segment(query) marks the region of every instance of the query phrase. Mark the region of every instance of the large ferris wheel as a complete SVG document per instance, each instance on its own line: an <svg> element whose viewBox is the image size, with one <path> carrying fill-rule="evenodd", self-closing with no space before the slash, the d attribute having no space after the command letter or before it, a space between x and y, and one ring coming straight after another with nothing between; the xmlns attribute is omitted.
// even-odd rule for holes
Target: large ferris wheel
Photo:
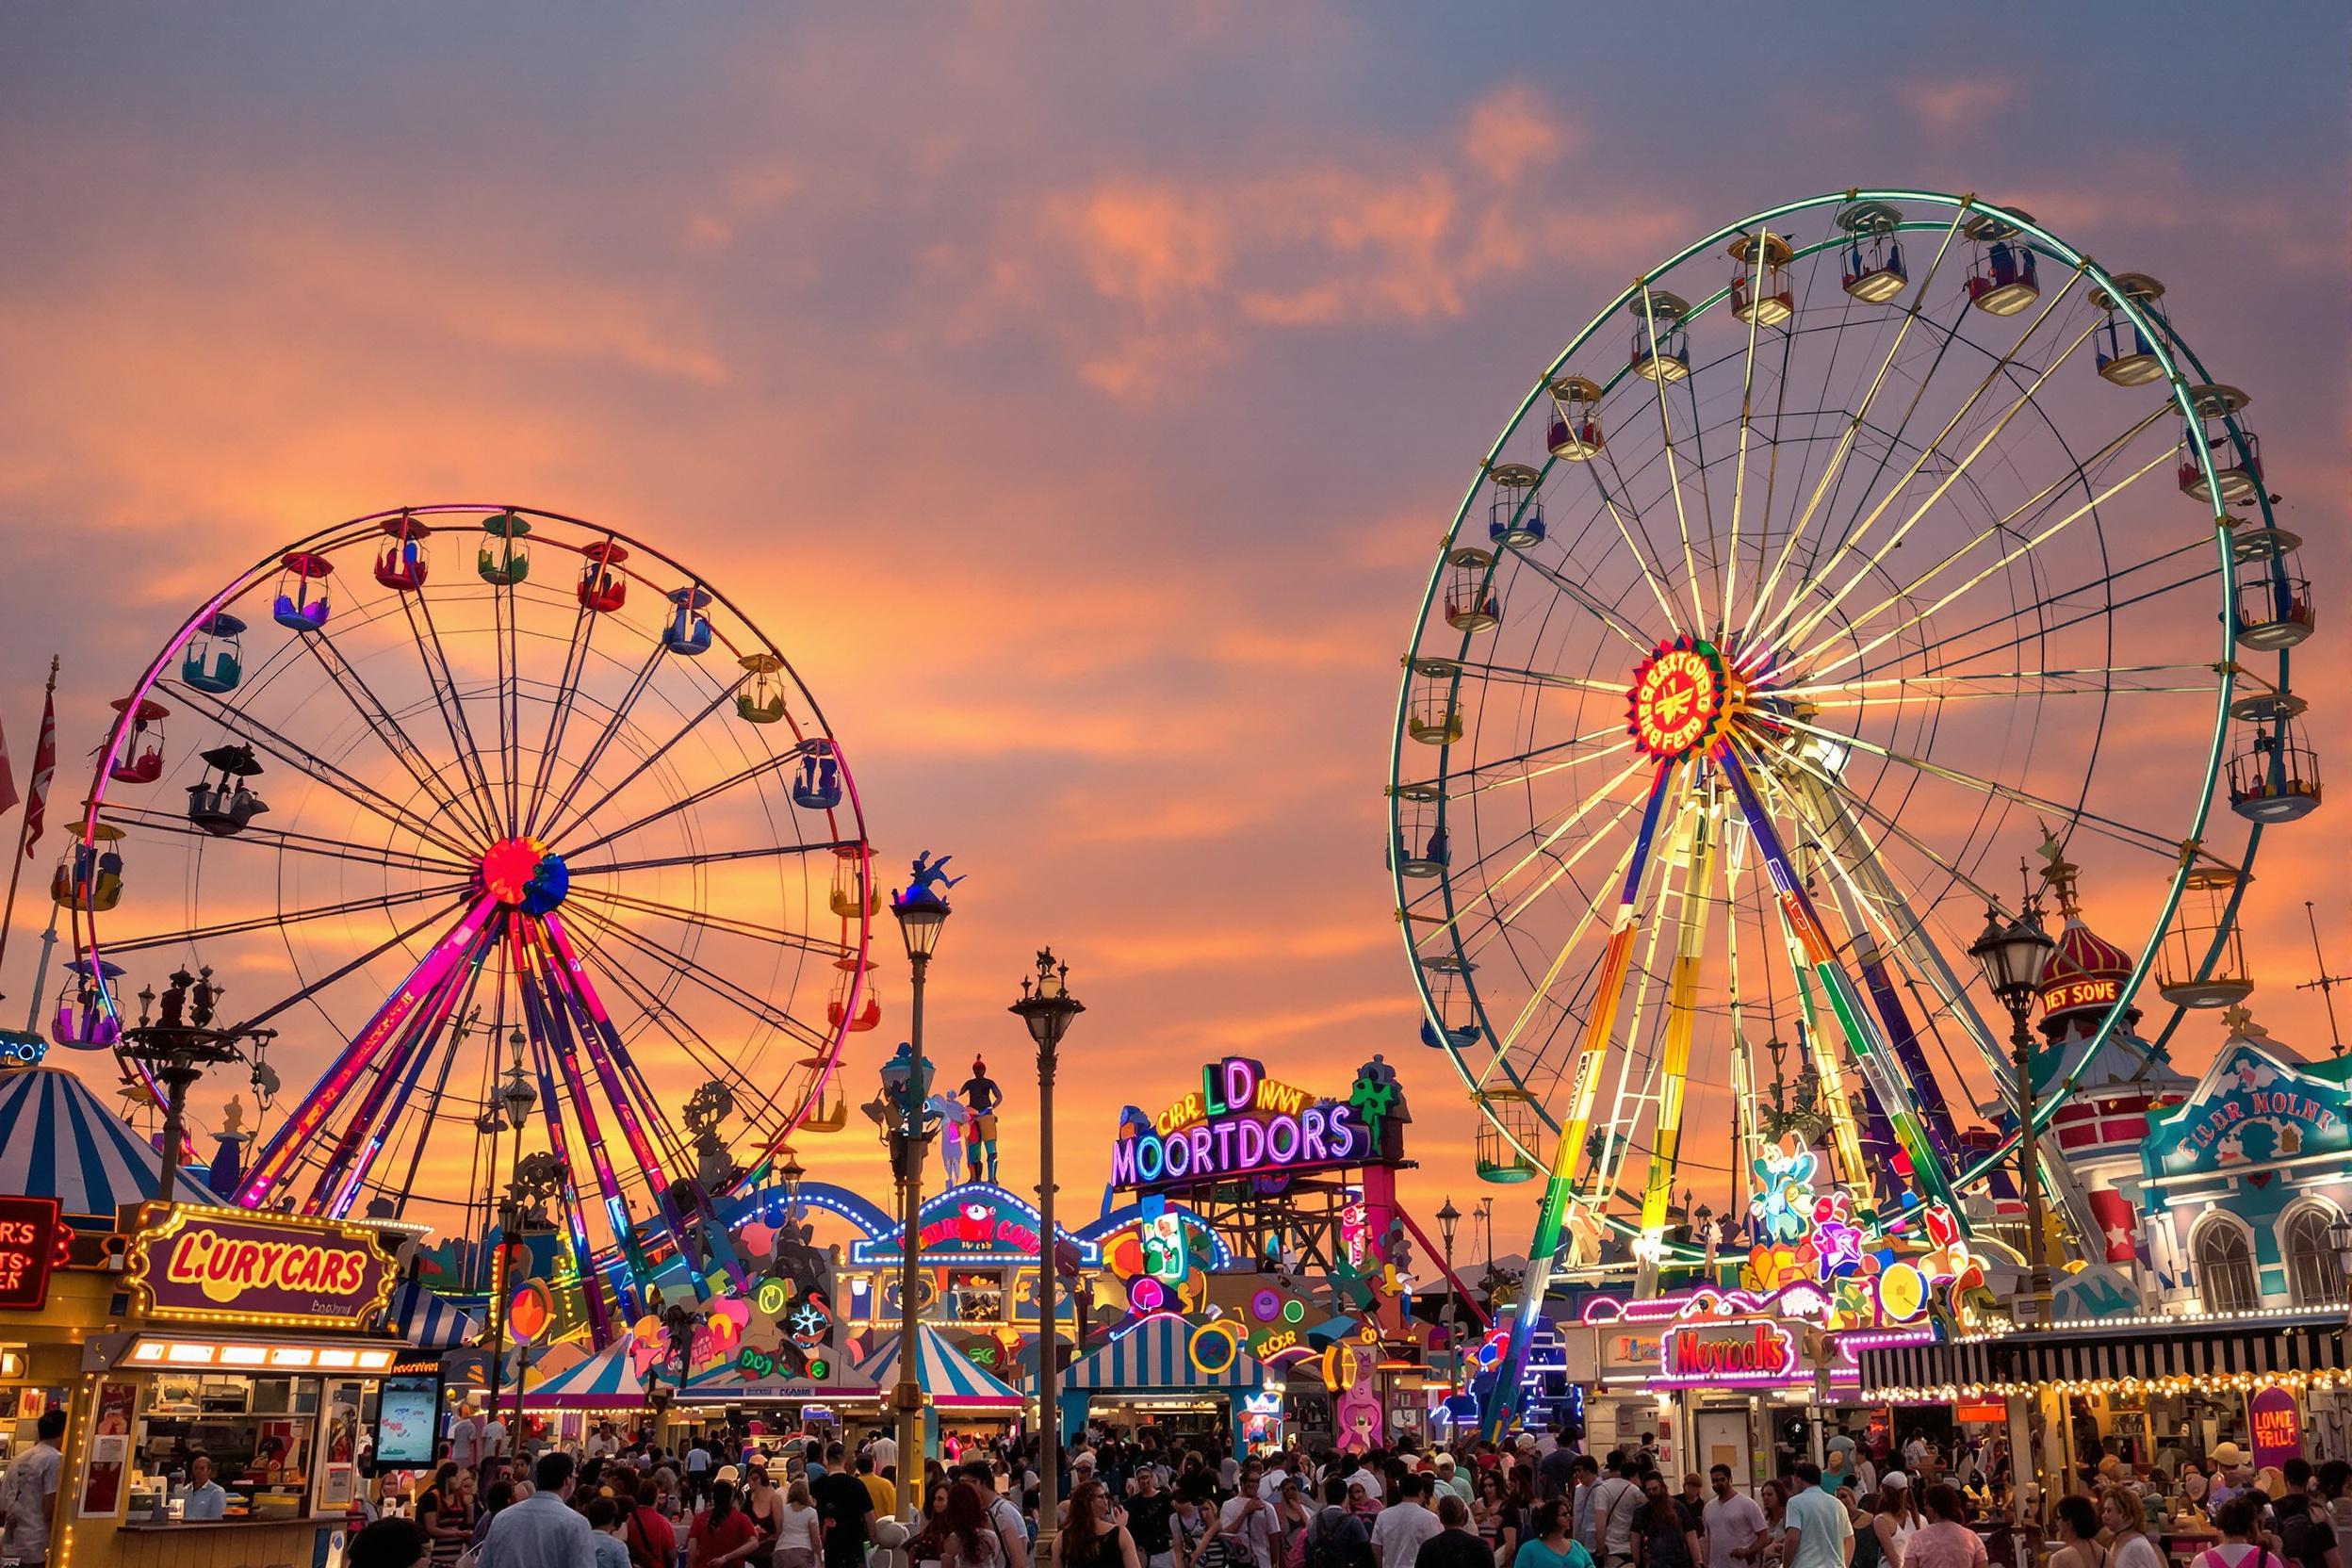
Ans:
<svg viewBox="0 0 2352 1568"><path fill-rule="evenodd" d="M805 1124L838 1125L826 1090L845 1036L877 1021L867 947L876 900L861 808L842 750L792 664L715 580L611 528L522 507L411 507L331 527L269 554L200 604L144 670L101 751L80 834L52 890L73 918L75 957L58 1028L77 1043L106 1044L139 1005L123 988L179 965L225 992L219 1018L277 1032L270 1066L304 1088L281 1116L255 1128L236 1201L316 1215L391 1214L468 1238L490 1228L492 1195L519 1168L578 1260L598 1337L641 1308L645 1280L673 1249L701 1276L726 1246L711 1207ZM499 1113L520 1084L537 1107L519 1133Z"/></svg>
<svg viewBox="0 0 2352 1568"><path fill-rule="evenodd" d="M2088 1045L2123 1026L2154 963L2167 1002L2227 1000L2210 978L2262 829L2314 807L2319 785L2287 667L2312 617L2292 535L2275 525L2243 391L2219 382L2177 334L2154 278L2107 271L2021 211L1933 192L1850 190L1772 208L1698 240L1626 287L1538 376L1478 468L1421 596L1392 743L1390 863L1429 1043L1452 1058L1482 1113L1481 1174L1544 1184L1525 1300L1540 1303L1557 1257L1656 1267L1686 1253L1690 1189L1739 1189L1740 1135L1754 1131L1758 1051L1795 1049L1821 1088L1832 1152L1859 1193L1953 1200L2013 1147L1961 1135L1978 1096L2012 1090L2007 1016L1982 996L1966 950L1985 921L2020 915L2019 851L2041 845L2096 866L2147 920L2138 960ZM2173 922L2185 890L2213 898L2216 914L2186 936Z"/></svg>

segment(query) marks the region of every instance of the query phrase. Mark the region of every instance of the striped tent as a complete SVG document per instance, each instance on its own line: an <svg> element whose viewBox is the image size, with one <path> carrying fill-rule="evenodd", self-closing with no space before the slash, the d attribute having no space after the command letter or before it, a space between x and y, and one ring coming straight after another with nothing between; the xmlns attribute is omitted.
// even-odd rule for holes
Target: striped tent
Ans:
<svg viewBox="0 0 2352 1568"><path fill-rule="evenodd" d="M1215 1372L1205 1371L1191 1352L1196 1325L1182 1317L1165 1315L1151 1318L1070 1364L1059 1379L1062 1388L1086 1391L1204 1389L1228 1391L1253 1390L1262 1386L1265 1374L1263 1364L1240 1350L1232 1350L1231 1361ZM1210 1360L1214 1365L1231 1343L1224 1334L1212 1336L1226 1343L1211 1347Z"/></svg>
<svg viewBox="0 0 2352 1568"><path fill-rule="evenodd" d="M978 1366L929 1325L918 1325L918 1358L915 1380L935 1405L947 1410L1016 1409L1025 1403L1021 1395L988 1371ZM883 1346L857 1364L856 1372L882 1389L894 1385L899 1378L899 1338L892 1333Z"/></svg>
<svg viewBox="0 0 2352 1568"><path fill-rule="evenodd" d="M469 1315L414 1281L399 1284L390 1300L391 1328L414 1346L442 1349L454 1348L479 1336L483 1326Z"/></svg>
<svg viewBox="0 0 2352 1568"><path fill-rule="evenodd" d="M67 1219L97 1219L112 1225L118 1207L155 1197L158 1171L158 1153L111 1112L77 1076L58 1067L35 1066L0 1070L0 1193L57 1199ZM173 1197L179 1202L210 1205L220 1200L185 1169L179 1174Z"/></svg>
<svg viewBox="0 0 2352 1568"><path fill-rule="evenodd" d="M577 1410L641 1410L649 1403L643 1382L633 1369L630 1358L635 1343L634 1333L626 1333L609 1348L526 1390L530 1404Z"/></svg>

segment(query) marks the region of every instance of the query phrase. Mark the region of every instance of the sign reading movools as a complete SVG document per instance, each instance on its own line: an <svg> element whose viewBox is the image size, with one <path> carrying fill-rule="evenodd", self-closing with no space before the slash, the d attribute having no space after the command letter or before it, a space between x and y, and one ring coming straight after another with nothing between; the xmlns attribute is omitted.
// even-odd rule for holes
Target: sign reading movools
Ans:
<svg viewBox="0 0 2352 1568"><path fill-rule="evenodd" d="M1346 1100L1320 1098L1269 1077L1255 1059L1233 1056L1202 1068L1200 1090L1189 1093L1154 1118L1133 1112L1123 1118L1112 1152L1113 1186L1128 1190L1175 1187L1246 1176L1283 1176L1396 1159L1393 1125L1384 1137L1381 1122L1397 1120L1386 1098L1367 1107L1364 1077L1355 1095ZM1393 1095L1393 1083L1373 1082L1372 1092Z"/></svg>
<svg viewBox="0 0 2352 1568"><path fill-rule="evenodd" d="M182 1205L148 1205L141 1209L139 1229L130 1247L126 1280L137 1314L155 1318L335 1328L362 1328L383 1313L394 1282L393 1262L371 1231L340 1222Z"/></svg>

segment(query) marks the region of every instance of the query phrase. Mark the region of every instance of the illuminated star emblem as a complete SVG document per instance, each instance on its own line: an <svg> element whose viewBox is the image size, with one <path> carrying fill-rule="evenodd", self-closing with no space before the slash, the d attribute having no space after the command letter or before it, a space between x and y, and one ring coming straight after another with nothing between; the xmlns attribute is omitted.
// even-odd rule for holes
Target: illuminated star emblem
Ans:
<svg viewBox="0 0 2352 1568"><path fill-rule="evenodd" d="M803 1304L792 1313L792 1325L795 1332L806 1335L820 1334L825 1327L825 1316L814 1305Z"/></svg>

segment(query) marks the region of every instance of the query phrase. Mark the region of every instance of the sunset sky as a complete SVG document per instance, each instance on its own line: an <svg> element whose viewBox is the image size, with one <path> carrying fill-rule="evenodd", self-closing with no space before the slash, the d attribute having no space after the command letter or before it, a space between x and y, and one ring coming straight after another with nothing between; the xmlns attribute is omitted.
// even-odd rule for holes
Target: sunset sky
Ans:
<svg viewBox="0 0 2352 1568"><path fill-rule="evenodd" d="M204 596L279 540L407 501L514 500L613 523L721 582L793 658L855 762L875 843L896 880L916 849L952 851L966 874L932 976L932 1054L958 1079L976 1052L1008 1088L1007 1184L1032 1183L1032 1051L1005 1005L1039 943L1067 957L1087 1011L1068 1040L1061 1095L1065 1203L1091 1209L1116 1110L1171 1100L1227 1052L1334 1094L1378 1051L1413 1095L1415 1204L1471 1203L1470 1117L1452 1072L1422 1047L1381 849L1396 674L1436 546L1494 433L1557 350L1642 268L1750 211L1856 184L1977 192L2023 206L2107 267L2159 274L2175 320L2219 377L2247 388L2282 525L2306 534L2321 631L2295 658L2323 760L2342 768L2352 568L2344 542L2346 22L2328 4L2025 6L1046 6L23 7L0 16L0 720L22 784L49 654L61 655L59 802L79 799L106 706ZM2325 1052L2303 903L2315 899L2333 967L2352 973L2352 923L2338 802L2268 843L2246 915L2260 1016L2278 1037ZM882 1158L861 1119L799 1152L816 1176L875 1187ZM905 976L884 930L886 1021L848 1059L853 1102L905 1023ZM16 1023L46 902L28 887L1 976ZM1497 1250L1521 1250L1533 1188L1498 1200ZM2179 1054L2201 1066L2220 1030L2197 1020ZM2203 733L2132 743L2191 757Z"/></svg>

